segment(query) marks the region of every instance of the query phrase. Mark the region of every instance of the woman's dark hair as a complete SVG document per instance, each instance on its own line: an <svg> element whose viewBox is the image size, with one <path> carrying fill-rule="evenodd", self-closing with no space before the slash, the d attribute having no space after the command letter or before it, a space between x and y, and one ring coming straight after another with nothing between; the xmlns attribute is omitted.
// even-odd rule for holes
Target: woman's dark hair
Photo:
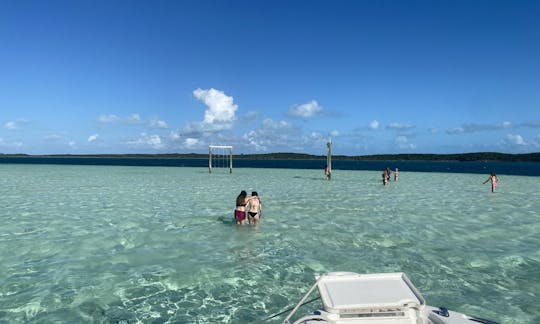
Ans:
<svg viewBox="0 0 540 324"><path fill-rule="evenodd" d="M255 191L254 190L251 194L251 196L258 196L258 193Z"/></svg>
<svg viewBox="0 0 540 324"><path fill-rule="evenodd" d="M237 197L236 202L236 206L245 204L245 199L247 195L247 192L243 190L242 190L238 196Z"/></svg>

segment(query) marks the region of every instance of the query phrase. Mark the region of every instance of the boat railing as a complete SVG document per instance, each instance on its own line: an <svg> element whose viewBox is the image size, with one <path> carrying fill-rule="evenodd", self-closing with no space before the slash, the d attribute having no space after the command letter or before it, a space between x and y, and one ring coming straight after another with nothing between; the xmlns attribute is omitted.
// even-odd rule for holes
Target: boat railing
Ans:
<svg viewBox="0 0 540 324"><path fill-rule="evenodd" d="M292 310L286 318L284 319L283 324L290 324L290 320L291 318L298 310L304 303L307 298L312 294L315 289L316 288L317 288L320 281L323 277L325 275L320 275L317 279L315 283L303 297Z"/></svg>

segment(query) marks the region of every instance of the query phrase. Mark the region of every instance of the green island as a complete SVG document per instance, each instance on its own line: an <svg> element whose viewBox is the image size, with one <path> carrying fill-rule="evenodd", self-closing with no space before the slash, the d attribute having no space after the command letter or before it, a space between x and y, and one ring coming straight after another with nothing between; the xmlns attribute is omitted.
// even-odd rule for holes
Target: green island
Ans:
<svg viewBox="0 0 540 324"><path fill-rule="evenodd" d="M332 155L332 160L384 161L460 161L464 162L477 161L526 162L540 162L540 152L519 154L511 154L492 152L480 152L476 153L444 154L389 154L367 155L354 156L340 155ZM175 159L208 159L208 154L192 153L145 154L99 154L77 155L64 154L52 155L5 154L0 153L0 157L25 157L72 158L76 157L87 158L144 158ZM315 155L300 153L292 153L278 152L276 153L254 154L233 154L233 159L272 160L322 160L326 159L326 155Z"/></svg>

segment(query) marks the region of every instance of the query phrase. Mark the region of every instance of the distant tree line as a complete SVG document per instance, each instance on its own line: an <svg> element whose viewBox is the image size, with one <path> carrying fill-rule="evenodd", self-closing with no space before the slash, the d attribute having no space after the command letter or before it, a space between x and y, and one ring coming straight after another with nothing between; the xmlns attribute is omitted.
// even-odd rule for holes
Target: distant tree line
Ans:
<svg viewBox="0 0 540 324"><path fill-rule="evenodd" d="M514 154L510 154L491 152L481 152L477 153L447 154L392 154L370 155L357 156L335 155L331 156L333 160L352 160L375 161L461 161L465 162L470 161L497 161L520 162L540 162L540 153ZM325 160L327 155L314 155L299 153L271 153L267 154L248 154L234 155L233 158L258 159L310 159Z"/></svg>
<svg viewBox="0 0 540 324"><path fill-rule="evenodd" d="M540 153L510 154L491 152L479 152L477 153L445 154L391 154L369 155L357 156L335 155L331 156L333 160L351 160L374 161L461 161L465 162L470 161L496 161L519 162L540 162ZM165 159L169 158L174 159L207 159L209 154L189 153L153 154L114 154L92 155L39 155L13 154L4 154L0 153L0 156L7 157L13 156L16 157L55 157L59 158L66 157L105 158L156 158ZM327 155L315 155L300 153L291 153L280 152L276 153L256 154L241 154L233 155L233 159L243 159L266 160L270 159L287 160L325 160Z"/></svg>
<svg viewBox="0 0 540 324"><path fill-rule="evenodd" d="M362 160L394 160L411 161L416 160L439 161L460 161L464 162L471 161L497 161L520 162L540 162L540 153L514 154L510 154L491 152L481 152L477 153L447 154L397 154L375 155L371 155L355 157L355 159Z"/></svg>

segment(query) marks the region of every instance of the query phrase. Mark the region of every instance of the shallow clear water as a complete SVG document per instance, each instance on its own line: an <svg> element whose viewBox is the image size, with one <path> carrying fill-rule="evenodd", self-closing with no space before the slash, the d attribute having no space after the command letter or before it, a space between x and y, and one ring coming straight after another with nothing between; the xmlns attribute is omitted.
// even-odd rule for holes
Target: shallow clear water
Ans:
<svg viewBox="0 0 540 324"><path fill-rule="evenodd" d="M332 182L325 181L321 170L236 168L231 175L223 172L211 174L203 168L34 165L3 165L0 170L0 322L116 323L248 323L269 317L295 304L312 284L314 275L329 271L380 272L405 271L430 304L508 323L540 323L540 177L501 176L497 193L491 194L489 184L481 185L488 175L400 172L400 180L382 187L379 172L334 170ZM256 227L238 227L232 223L233 202L240 190L257 190L264 204L262 223ZM319 306L313 303L305 311Z"/></svg>

